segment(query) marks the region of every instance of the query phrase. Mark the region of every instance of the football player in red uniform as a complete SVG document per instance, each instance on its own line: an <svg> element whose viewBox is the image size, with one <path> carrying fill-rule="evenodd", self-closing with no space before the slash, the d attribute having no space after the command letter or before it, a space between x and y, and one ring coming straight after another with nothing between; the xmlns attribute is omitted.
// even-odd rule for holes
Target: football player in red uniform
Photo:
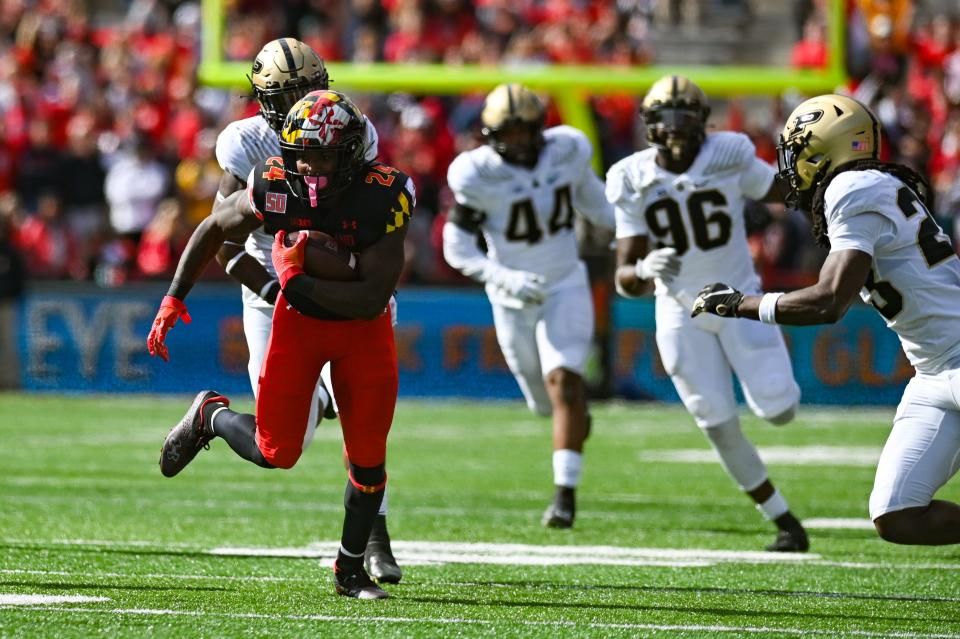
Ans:
<svg viewBox="0 0 960 639"><path fill-rule="evenodd" d="M168 360L165 336L179 318L190 321L184 300L192 285L226 239L242 239L258 226L275 235L272 258L281 287L256 400L256 416L231 411L228 399L211 390L199 393L181 422L170 431L161 451L160 468L165 477L178 474L212 438L222 437L238 455L265 468L291 468L300 456L314 384L324 363L330 361L349 466L343 532L334 570L334 584L339 594L364 599L385 598L388 594L371 581L363 566L364 551L386 486L386 439L393 417L398 385L397 358L388 302L398 282L404 259L404 238L415 202L413 181L398 169L364 159L365 117L346 95L333 91L313 91L295 104L288 114L280 134L281 156L268 158L254 166L247 180L247 190L230 195L200 224L189 241L147 339L149 353ZM303 271L306 232L291 246L284 245L287 232L318 229L334 237L358 256L356 281L321 280Z"/></svg>

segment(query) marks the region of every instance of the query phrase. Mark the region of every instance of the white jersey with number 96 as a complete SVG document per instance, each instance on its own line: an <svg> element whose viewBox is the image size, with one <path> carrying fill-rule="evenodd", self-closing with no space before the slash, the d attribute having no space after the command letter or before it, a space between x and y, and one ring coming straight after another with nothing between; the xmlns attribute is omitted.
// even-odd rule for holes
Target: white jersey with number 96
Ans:
<svg viewBox="0 0 960 639"><path fill-rule="evenodd" d="M607 174L606 197L615 206L617 239L649 235L651 248L674 247L682 263L679 276L667 286L658 278L655 291L657 295L669 294L690 304L706 283L722 281L748 293L758 292L760 284L748 249L743 212L745 198L760 199L766 195L774 179L775 171L772 167L756 157L754 145L746 135L732 132L716 132L708 135L693 164L682 174L671 173L656 164L657 149L650 148L637 152L613 165Z"/></svg>

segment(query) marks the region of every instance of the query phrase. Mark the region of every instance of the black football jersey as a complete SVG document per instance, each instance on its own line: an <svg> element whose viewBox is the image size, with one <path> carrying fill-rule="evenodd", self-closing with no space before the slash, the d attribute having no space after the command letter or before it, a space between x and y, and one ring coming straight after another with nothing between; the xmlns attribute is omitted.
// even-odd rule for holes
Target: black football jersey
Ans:
<svg viewBox="0 0 960 639"><path fill-rule="evenodd" d="M407 225L415 205L415 189L411 178L397 169L381 163L374 163L368 166L332 204L312 207L291 192L285 179L283 160L279 157L270 157L254 166L248 179L247 194L254 212L262 222L265 231L273 236L278 231L318 230L333 236L341 245L358 254L388 234ZM351 319L306 299L296 298L290 290L288 300L301 313L318 319L335 320Z"/></svg>
<svg viewBox="0 0 960 639"><path fill-rule="evenodd" d="M397 169L381 163L374 163L368 166L366 173L358 175L350 186L331 204L312 207L295 196L290 190L285 179L283 159L279 157L270 157L254 166L248 185L248 195L255 214L260 218L267 233L274 234L278 231L318 230L333 236L339 243L355 253L359 253L388 234L407 224L415 205L415 191L411 178Z"/></svg>

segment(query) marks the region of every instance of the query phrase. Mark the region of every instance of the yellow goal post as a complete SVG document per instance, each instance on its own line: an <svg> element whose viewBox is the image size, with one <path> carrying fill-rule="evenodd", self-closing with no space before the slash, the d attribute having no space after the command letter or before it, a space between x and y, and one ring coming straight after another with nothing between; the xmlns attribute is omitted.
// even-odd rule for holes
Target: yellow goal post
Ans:
<svg viewBox="0 0 960 639"><path fill-rule="evenodd" d="M383 93L399 91L422 95L452 95L487 91L500 83L517 82L551 95L564 122L583 131L599 150L597 131L589 103L590 95L619 94L642 95L657 79L667 74L678 74L691 78L709 95L719 97L754 95L775 95L791 90L810 95L833 91L846 81L845 62L844 0L829 0L827 14L829 57L827 68L823 70L799 70L770 66L719 66L711 65L626 67L578 65L497 66L426 64L408 64L327 62L327 66L338 87L348 91ZM222 0L202 0L202 49L198 77L202 84L225 88L246 88L251 61L225 61L222 54L224 19ZM601 171L599 152L594 155L595 170Z"/></svg>

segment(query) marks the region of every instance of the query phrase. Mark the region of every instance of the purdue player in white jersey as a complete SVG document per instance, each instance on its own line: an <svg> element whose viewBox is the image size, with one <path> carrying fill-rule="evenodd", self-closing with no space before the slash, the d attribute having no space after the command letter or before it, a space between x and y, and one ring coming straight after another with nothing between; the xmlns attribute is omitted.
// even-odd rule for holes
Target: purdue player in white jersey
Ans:
<svg viewBox="0 0 960 639"><path fill-rule="evenodd" d="M863 104L843 95L824 95L805 101L790 114L778 144L780 175L791 189L787 204L810 213L817 241L830 249L816 285L793 292L746 296L725 283L706 286L695 302L693 314L705 312L727 317L744 317L768 323L800 325L831 323L841 318L857 296L872 304L896 333L917 374L907 386L895 417L893 428L880 457L868 509L881 538L894 543L931 545L960 543L960 505L932 497L960 467L960 263L948 237L944 235L925 206L929 186L911 168L877 161L881 137L876 117Z"/></svg>
<svg viewBox="0 0 960 639"><path fill-rule="evenodd" d="M218 202L237 190L246 188L246 180L253 166L267 157L280 156L278 133L289 110L298 100L311 91L328 88L329 78L324 63L311 47L293 38L281 38L266 44L256 56L249 79L260 108L259 115L229 123L218 137L216 147L217 160L224 171L217 196ZM250 234L245 244L225 243L216 258L226 271L243 285L242 291L244 328L249 350L248 372L253 390L257 391L260 373L272 324L273 305L280 288L271 259L273 237L260 228ZM393 557L386 525L387 500L385 494L367 552L367 570L376 580L394 583L400 582L401 572ZM336 415L334 399L321 378L318 382L304 440L304 449L311 441L321 415L331 419ZM375 126L367 119L366 160L375 160L378 153L378 140ZM394 325L396 321L396 301L391 297L391 309ZM323 374L329 376L329 364Z"/></svg>
<svg viewBox="0 0 960 639"><path fill-rule="evenodd" d="M603 194L603 184L591 169L592 146L582 132L564 125L544 130L545 108L537 95L519 84L499 85L487 96L481 116L483 134L488 144L459 155L448 169L448 182L457 201L443 230L444 255L448 263L470 277L483 282L492 307L498 340L508 365L517 380L532 412L553 418L553 461L555 497L542 518L546 527L571 528L575 515L575 490L579 482L584 441L589 433L589 418L582 375L593 334L594 314L585 265L579 260L574 225L574 210L599 225L613 228L613 213ZM485 256L477 246L477 233L482 233L489 251Z"/></svg>
<svg viewBox="0 0 960 639"><path fill-rule="evenodd" d="M729 132L705 133L709 109L705 95L690 79L668 75L654 83L641 104L650 146L613 165L607 175L606 193L616 212L617 260L616 287L623 296L634 297L646 292L649 282L655 282L656 339L661 358L685 406L713 446L729 475L754 501L761 513L778 527L777 537L766 549L773 551L806 551L810 545L803 528L771 481L754 445L742 434L732 384L732 372L736 373L751 411L775 425L793 420L800 395L781 333L776 327L759 327L747 321L728 323L712 318L690 319L688 309L704 283L720 276L749 291L761 290L747 244L743 212L745 198L772 201L781 200L773 168L756 157L754 146L744 134Z"/></svg>

